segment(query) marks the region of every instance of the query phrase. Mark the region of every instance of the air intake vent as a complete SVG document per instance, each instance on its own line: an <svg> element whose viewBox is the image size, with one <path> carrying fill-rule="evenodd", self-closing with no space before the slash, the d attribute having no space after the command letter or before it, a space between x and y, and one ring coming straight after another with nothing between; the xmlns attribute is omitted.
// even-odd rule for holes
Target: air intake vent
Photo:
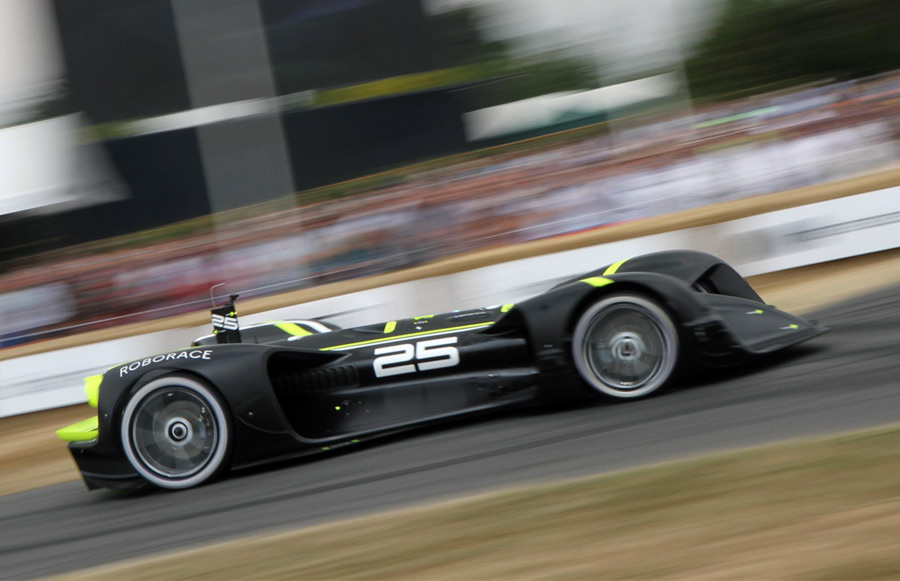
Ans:
<svg viewBox="0 0 900 581"><path fill-rule="evenodd" d="M343 366L339 367L331 367L308 370L288 375L280 375L272 377L273 385L276 391L286 395L297 395L316 394L333 390L357 387L359 382L355 368L351 366Z"/></svg>

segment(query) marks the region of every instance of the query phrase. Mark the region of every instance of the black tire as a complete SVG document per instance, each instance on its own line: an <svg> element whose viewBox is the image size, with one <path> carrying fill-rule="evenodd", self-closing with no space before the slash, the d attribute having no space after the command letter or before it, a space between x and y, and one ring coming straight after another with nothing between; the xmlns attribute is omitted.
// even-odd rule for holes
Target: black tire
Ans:
<svg viewBox="0 0 900 581"><path fill-rule="evenodd" d="M225 406L214 389L199 380L179 375L170 375L153 380L142 387L131 397L124 410L120 431L123 448L127 458L138 474L152 484L166 489L183 489L200 485L219 475L228 465L232 438L230 420Z"/></svg>
<svg viewBox="0 0 900 581"><path fill-rule="evenodd" d="M657 303L644 295L623 293L605 296L588 308L580 317L575 327L572 346L573 358L581 378L601 395L619 399L632 399L646 396L665 386L672 378L677 370L680 350L678 330L670 315Z"/></svg>

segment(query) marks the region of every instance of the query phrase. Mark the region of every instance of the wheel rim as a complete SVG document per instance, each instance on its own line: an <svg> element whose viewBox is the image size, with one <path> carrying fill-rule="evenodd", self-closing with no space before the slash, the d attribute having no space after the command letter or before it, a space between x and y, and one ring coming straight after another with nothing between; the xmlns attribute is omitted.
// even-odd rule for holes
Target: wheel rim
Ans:
<svg viewBox="0 0 900 581"><path fill-rule="evenodd" d="M132 425L132 440L136 454L146 466L161 476L172 478L186 478L202 470L213 456L218 440L218 429L211 410L201 398L184 388L175 387L165 390L160 390L146 397L136 411Z"/></svg>
<svg viewBox="0 0 900 581"><path fill-rule="evenodd" d="M199 484L216 474L226 457L229 437L227 421L224 410L213 392L205 386L189 378L171 377L158 379L141 388L129 402L123 415L122 434L126 456L139 474L152 483L165 488L185 488Z"/></svg>
<svg viewBox="0 0 900 581"><path fill-rule="evenodd" d="M606 394L618 397L637 397L651 392L660 387L670 376L675 364L677 339L673 325L666 314L652 302L636 297L613 297L600 302L589 310L575 330L576 363L584 378L593 386Z"/></svg>

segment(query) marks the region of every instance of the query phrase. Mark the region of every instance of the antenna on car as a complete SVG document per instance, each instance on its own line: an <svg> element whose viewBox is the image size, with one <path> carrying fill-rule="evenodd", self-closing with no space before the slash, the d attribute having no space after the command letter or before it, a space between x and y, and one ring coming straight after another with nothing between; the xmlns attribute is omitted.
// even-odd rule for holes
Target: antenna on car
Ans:
<svg viewBox="0 0 900 581"><path fill-rule="evenodd" d="M210 287L210 297L211 303L213 308L216 308L214 289L221 287L226 286L226 283L222 282L224 283L218 283Z"/></svg>
<svg viewBox="0 0 900 581"><path fill-rule="evenodd" d="M241 343L241 336L235 303L240 294L229 294L229 302L220 307L216 307L215 300L214 289L224 286L227 283L219 283L210 287L210 297L212 305L211 314L213 329L213 333L216 337L217 343L221 344L226 343Z"/></svg>

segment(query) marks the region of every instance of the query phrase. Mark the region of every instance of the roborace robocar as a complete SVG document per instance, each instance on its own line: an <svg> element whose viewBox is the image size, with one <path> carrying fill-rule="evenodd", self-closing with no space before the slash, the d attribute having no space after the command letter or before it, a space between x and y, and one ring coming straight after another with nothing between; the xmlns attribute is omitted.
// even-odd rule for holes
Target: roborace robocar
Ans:
<svg viewBox="0 0 900 581"><path fill-rule="evenodd" d="M85 380L90 404L98 409L97 416L57 432L66 441L88 487L126 488L148 483L164 488L179 489L199 485L226 471L268 461L336 449L426 423L477 412L596 396L624 399L645 397L667 385L685 367L730 365L802 342L825 332L826 328L768 306L733 268L709 254L673 250L625 260L565 282L522 303L410 318L343 330L322 321L282 321L240 328L232 300L213 312L214 334L197 339L191 347L124 363Z"/></svg>

